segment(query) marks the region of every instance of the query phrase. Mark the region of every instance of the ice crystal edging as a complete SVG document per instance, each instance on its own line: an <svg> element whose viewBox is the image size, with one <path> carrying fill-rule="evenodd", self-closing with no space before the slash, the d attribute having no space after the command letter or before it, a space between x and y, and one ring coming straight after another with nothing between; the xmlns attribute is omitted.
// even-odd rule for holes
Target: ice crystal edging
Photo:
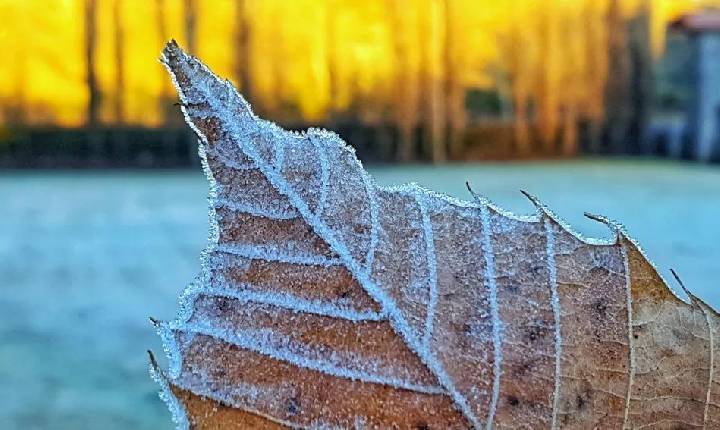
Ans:
<svg viewBox="0 0 720 430"><path fill-rule="evenodd" d="M169 327L176 324L175 322L171 323L161 322L157 324L156 330L161 339L164 351L168 359L168 368L169 376L174 379L180 374L182 367L182 352L178 345L177 341Z"/></svg>
<svg viewBox="0 0 720 430"><path fill-rule="evenodd" d="M281 361L300 367L321 372L325 374L355 381L379 384L426 394L447 394L442 387L436 386L418 385L403 379L398 375L382 375L378 373L373 373L360 369L360 365L354 366L355 369L340 365L338 354L331 354L332 360L322 359L316 351L306 350L305 355L298 353L297 349L302 349L303 345L295 344L290 341L273 342L272 333L268 333L263 337L262 333L257 333L257 336L243 336L226 329L220 329L208 325L186 324L181 328L173 329L186 332L204 335L266 356ZM315 353L316 357L310 357ZM378 363L370 363L377 366Z"/></svg>
<svg viewBox="0 0 720 430"><path fill-rule="evenodd" d="M159 396L166 404L171 413L172 420L176 425L176 430L189 430L190 427L188 418L185 409L172 392L166 378L156 366L154 362L151 362L149 366L149 372L152 378L160 387Z"/></svg>
<svg viewBox="0 0 720 430"><path fill-rule="evenodd" d="M208 181L208 218L209 230L206 248L201 252L200 261L201 270L195 281L187 286L180 296L178 314L172 324L176 326L182 326L190 319L193 309L194 300L197 296L198 285L205 283L209 280L209 263L210 255L215 249L219 240L219 225L213 204L218 199L217 183L210 168L205 148L208 144L207 138L191 121L187 106L187 99L184 92L180 91L180 86L166 56L164 51L161 62L167 69L182 102L181 107L185 121L203 144L198 145L198 153L203 171ZM182 363L182 356L174 337L170 339L159 324L157 329L162 341L164 349L168 358L170 377L174 379L180 374ZM185 417L184 408L178 403L176 398L172 396L178 411L182 410ZM169 406L175 415L172 405L168 402ZM182 426L178 424L178 430ZM167 381L164 381L166 387Z"/></svg>
<svg viewBox="0 0 720 430"><path fill-rule="evenodd" d="M168 374L171 379L176 379L181 372L183 362L181 349L178 345L177 339L168 332L172 328L183 327L190 319L195 311L194 304L202 289L199 275L195 281L187 286L180 296L178 313L175 319L168 322L156 322L156 330L162 341L164 351L168 359Z"/></svg>

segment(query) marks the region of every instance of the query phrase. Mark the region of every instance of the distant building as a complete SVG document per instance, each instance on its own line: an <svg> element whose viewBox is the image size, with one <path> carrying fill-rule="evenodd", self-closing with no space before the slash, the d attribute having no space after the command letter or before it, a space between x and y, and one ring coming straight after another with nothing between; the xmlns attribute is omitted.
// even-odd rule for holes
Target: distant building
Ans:
<svg viewBox="0 0 720 430"><path fill-rule="evenodd" d="M688 154L691 158L703 161L717 160L720 156L720 10L714 9L706 9L693 14L685 15L671 23L671 28L682 31L689 36L691 51L689 64L692 77L691 82L690 103L687 120L686 131L689 145Z"/></svg>

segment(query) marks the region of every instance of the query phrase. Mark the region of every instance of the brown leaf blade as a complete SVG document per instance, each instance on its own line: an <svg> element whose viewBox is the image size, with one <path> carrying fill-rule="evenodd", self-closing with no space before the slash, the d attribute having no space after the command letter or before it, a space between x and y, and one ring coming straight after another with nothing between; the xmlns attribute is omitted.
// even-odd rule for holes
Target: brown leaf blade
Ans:
<svg viewBox="0 0 720 430"><path fill-rule="evenodd" d="M223 81L172 42L163 51L163 60L178 88L186 120L201 139L200 151L211 186L211 235L200 276L184 294L178 319L157 324L171 363L167 376L151 366L180 428L514 428L571 428L706 427L720 420L713 398L717 391L714 362L715 338L720 320L713 310L694 298L689 305L675 297L632 241L619 228L616 242L598 243L581 239L534 199L539 215L519 219L478 197L472 204L433 193L413 185L385 188L375 185L350 150L336 135L318 129L295 135L257 117L227 81Z"/></svg>

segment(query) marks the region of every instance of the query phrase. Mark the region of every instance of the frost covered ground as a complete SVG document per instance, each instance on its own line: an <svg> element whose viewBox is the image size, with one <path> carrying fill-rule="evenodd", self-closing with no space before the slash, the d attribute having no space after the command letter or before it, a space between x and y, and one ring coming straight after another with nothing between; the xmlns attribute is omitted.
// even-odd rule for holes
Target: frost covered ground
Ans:
<svg viewBox="0 0 720 430"><path fill-rule="evenodd" d="M198 255L204 245L207 226L205 202L207 185L199 172L115 172L111 173L25 172L0 174L0 418L0 429L171 429L170 416L155 394L157 388L147 375L146 348L163 355L147 316L170 320L174 315L177 295L198 269ZM414 180L430 188L467 199L464 183L468 179L475 190L514 212L528 213L534 210L517 190L522 189L532 192L585 235L610 236L606 228L582 217L584 211L599 213L622 221L665 275L670 266L678 271L689 288L716 307L720 307L720 168L656 162L618 161L584 161L567 163L456 165L441 167L371 167L379 183L388 184Z"/></svg>

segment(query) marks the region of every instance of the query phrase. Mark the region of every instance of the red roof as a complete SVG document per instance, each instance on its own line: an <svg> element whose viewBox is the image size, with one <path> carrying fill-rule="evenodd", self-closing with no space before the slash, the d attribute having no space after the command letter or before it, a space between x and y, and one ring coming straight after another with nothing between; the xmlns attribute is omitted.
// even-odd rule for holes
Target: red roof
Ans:
<svg viewBox="0 0 720 430"><path fill-rule="evenodd" d="M716 9L709 9L690 14L684 15L669 24L673 28L684 30L691 32L707 32L720 31L720 10Z"/></svg>

